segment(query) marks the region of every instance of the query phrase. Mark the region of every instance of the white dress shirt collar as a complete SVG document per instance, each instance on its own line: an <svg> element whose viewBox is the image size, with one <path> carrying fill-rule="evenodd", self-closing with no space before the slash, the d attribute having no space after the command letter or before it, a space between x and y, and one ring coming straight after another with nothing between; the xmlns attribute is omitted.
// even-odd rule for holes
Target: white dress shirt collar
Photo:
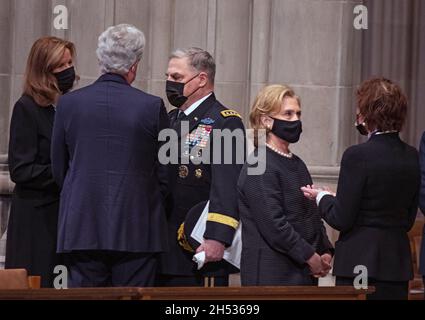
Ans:
<svg viewBox="0 0 425 320"><path fill-rule="evenodd" d="M212 91L211 93L204 97L200 99L194 103L188 108L184 111L185 115L188 116L200 106L206 99L212 95Z"/></svg>

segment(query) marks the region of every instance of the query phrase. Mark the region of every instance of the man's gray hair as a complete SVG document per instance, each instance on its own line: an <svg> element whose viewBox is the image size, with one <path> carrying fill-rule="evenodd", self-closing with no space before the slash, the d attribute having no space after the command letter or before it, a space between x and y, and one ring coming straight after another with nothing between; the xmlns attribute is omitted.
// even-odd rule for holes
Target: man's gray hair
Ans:
<svg viewBox="0 0 425 320"><path fill-rule="evenodd" d="M122 24L110 27L99 36L98 41L97 55L102 74L107 73L115 73L124 75L128 73L131 67L142 58L145 45L145 37L142 31L131 25L127 24Z"/></svg>
<svg viewBox="0 0 425 320"><path fill-rule="evenodd" d="M209 79L212 84L214 84L215 78L216 69L216 65L214 59L209 52L199 48L193 47L183 49L177 49L171 54L170 59L176 58L180 59L181 58L188 58L189 64L191 66L198 71L207 73Z"/></svg>

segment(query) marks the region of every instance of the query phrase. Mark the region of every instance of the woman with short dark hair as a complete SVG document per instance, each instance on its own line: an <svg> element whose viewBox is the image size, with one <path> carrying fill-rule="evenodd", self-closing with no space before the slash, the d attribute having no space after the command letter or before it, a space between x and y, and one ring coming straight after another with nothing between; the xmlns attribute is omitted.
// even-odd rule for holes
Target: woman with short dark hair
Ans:
<svg viewBox="0 0 425 320"><path fill-rule="evenodd" d="M356 126L360 133L370 137L367 142L347 148L342 158L338 187L336 195L326 191L308 186L302 188L306 197L317 201L321 214L327 223L341 232L335 247L335 257L333 274L337 276L337 284L351 285L361 269L363 277L367 277L369 286L375 286L375 294L368 295L368 299L408 299L408 282L413 276L413 272L410 245L407 233L413 225L417 214L420 177L418 154L417 150L403 142L398 135L404 124L407 111L407 99L398 85L387 79L381 78L374 78L363 82L357 92L357 101L358 105Z"/></svg>

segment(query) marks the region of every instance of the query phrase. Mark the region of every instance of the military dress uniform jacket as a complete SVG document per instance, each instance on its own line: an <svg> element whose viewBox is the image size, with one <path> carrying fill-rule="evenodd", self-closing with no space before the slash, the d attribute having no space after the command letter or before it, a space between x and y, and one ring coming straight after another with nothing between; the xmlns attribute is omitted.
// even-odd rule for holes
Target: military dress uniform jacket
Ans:
<svg viewBox="0 0 425 320"><path fill-rule="evenodd" d="M184 223L188 215L198 217L202 212L206 202L210 200L208 217L204 238L216 240L230 246L239 223L236 186L240 171L244 162L245 149L244 128L240 115L236 112L225 108L212 94L188 116L180 122L178 118L180 110L176 108L169 113L171 126L177 131L178 135L179 152L178 164L172 164L168 166L168 194L166 198L166 208L168 223L169 251L161 256L161 273L167 275L190 276L198 275L207 276L219 276L239 271L225 261L208 263L198 272L195 264L192 260L195 248L191 247L185 238L184 234L190 234L190 230L184 230ZM221 157L217 153L218 141L214 141L214 129L228 129L234 133L239 132L239 137L233 140L227 147L222 142ZM198 164L201 157L212 160L211 163L202 163ZM182 134L181 127L188 126L190 134ZM213 158L217 158L221 163L212 162ZM236 154L237 148L239 148L238 160Z"/></svg>

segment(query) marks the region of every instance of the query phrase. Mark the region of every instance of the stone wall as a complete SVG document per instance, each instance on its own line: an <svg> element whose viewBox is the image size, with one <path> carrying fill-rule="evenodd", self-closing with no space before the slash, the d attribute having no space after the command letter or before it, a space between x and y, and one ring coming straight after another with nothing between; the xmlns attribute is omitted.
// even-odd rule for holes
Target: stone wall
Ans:
<svg viewBox="0 0 425 320"><path fill-rule="evenodd" d="M351 0L0 0L0 164L0 238L4 237L6 221L12 187L6 167L9 123L13 104L20 95L26 58L33 42L43 35L54 35L67 38L75 43L78 51L77 70L81 77L80 87L92 82L99 76L95 52L98 35L110 25L121 23L131 23L143 30L147 39L146 51L136 84L140 88L164 98L165 73L170 52L177 47L196 46L206 48L215 56L217 64L216 94L225 105L240 112L246 120L253 99L262 86L273 83L285 83L291 85L302 98L304 132L301 141L292 149L306 161L317 183L336 184L340 158L346 147L360 140L354 129L354 92L361 79L374 74L383 74L402 83L412 102L409 122L404 138L415 146L425 125L425 109L418 107L425 102L424 84L425 78L425 27L419 17L425 15L425 5L419 0L375 0L371 1ZM353 27L354 7L363 3L369 8L369 30L357 30ZM69 29L58 31L53 26L53 7L64 4L69 10ZM0 240L0 259L4 252L4 240Z"/></svg>

